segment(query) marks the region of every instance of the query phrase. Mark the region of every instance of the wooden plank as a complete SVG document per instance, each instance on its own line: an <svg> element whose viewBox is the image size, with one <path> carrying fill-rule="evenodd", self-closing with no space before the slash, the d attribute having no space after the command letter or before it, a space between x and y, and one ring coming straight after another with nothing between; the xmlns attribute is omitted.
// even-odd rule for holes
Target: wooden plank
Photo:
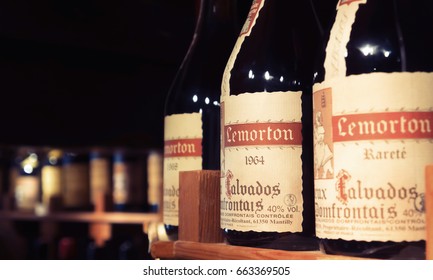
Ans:
<svg viewBox="0 0 433 280"><path fill-rule="evenodd" d="M194 171L182 171L179 175L179 240L199 242L210 243L223 241L223 234L220 225L220 171L214 170L196 170Z"/></svg>
<svg viewBox="0 0 433 280"><path fill-rule="evenodd" d="M7 220L39 221L80 222L103 222L108 223L131 224L141 224L151 222L158 222L162 220L160 213L133 213L111 212L98 213L96 212L58 212L45 215L36 215L32 213L15 211L0 211L0 219Z"/></svg>
<svg viewBox="0 0 433 280"><path fill-rule="evenodd" d="M175 254L174 247L174 242L168 241L156 241L151 244L150 251L152 257L156 259L175 259L177 258Z"/></svg>
<svg viewBox="0 0 433 280"><path fill-rule="evenodd" d="M169 259L181 259L192 260L196 259L203 260L368 260L368 258L358 258L345 256L325 254L319 251L290 251L267 249L248 247L228 245L224 243L205 243L185 241L177 240L179 241L158 241L151 245L151 251L153 258Z"/></svg>

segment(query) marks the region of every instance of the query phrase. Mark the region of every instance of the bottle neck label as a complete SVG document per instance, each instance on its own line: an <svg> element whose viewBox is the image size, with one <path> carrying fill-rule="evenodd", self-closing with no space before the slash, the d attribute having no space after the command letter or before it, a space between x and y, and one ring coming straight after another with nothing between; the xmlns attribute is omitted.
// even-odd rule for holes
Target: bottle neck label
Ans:
<svg viewBox="0 0 433 280"><path fill-rule="evenodd" d="M268 93L242 94L235 96L226 96L222 105L222 125L223 129L221 151L221 227L232 230L243 231L270 232L302 232L303 199L302 194L302 165L301 156L302 152L301 97L301 92L274 92Z"/></svg>
<svg viewBox="0 0 433 280"><path fill-rule="evenodd" d="M347 45L350 39L350 35L352 30L352 26L355 21L357 12L361 4L366 4L368 0L341 0L337 5L337 12L335 20L331 30L330 35L326 49L326 57L324 62L325 74L325 80L346 76L346 61L345 59L347 51Z"/></svg>
<svg viewBox="0 0 433 280"><path fill-rule="evenodd" d="M392 241L396 242L425 240L425 211L424 207L425 187L424 171L426 165L431 164L433 155L433 96L430 91L433 86L433 73L376 73L356 75L328 81L314 85L313 103L314 113L314 148L316 220L316 235L321 238L366 241Z"/></svg>
<svg viewBox="0 0 433 280"><path fill-rule="evenodd" d="M240 51L245 38L251 34L251 31L254 26L259 15L260 11L264 7L265 0L253 0L247 19L234 46L231 54L227 62L225 70L223 74L222 85L222 97L225 95L230 95L230 83L231 71L233 68L237 57Z"/></svg>
<svg viewBox="0 0 433 280"><path fill-rule="evenodd" d="M165 117L164 124L164 144L163 201L163 222L169 225L178 226L179 172L181 171L198 170L202 170L202 140L203 136L202 123L202 115L199 113L190 113L186 114L175 114Z"/></svg>
<svg viewBox="0 0 433 280"><path fill-rule="evenodd" d="M259 12L263 6L265 1L266 0L253 0L251 7L246 20L240 33L240 37L247 36L249 36L251 32L252 27L254 26Z"/></svg>

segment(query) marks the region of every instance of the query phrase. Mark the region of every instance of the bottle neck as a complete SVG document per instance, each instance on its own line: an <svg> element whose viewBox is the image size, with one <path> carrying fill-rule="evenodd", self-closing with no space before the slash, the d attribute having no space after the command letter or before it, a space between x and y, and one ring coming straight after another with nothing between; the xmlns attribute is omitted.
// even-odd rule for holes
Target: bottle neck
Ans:
<svg viewBox="0 0 433 280"><path fill-rule="evenodd" d="M236 0L198 0L198 13L196 26L194 34L198 34L204 32L203 28L210 32L214 27L223 25L232 26L236 26L237 22L236 21Z"/></svg>

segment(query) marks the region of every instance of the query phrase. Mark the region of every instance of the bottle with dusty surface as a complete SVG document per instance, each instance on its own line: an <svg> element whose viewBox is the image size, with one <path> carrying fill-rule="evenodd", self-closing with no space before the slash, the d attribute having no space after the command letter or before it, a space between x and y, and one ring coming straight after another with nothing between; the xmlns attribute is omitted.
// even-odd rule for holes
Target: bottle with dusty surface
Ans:
<svg viewBox="0 0 433 280"><path fill-rule="evenodd" d="M219 146L220 128L220 104L219 100L221 80L225 65L241 28L237 20L237 1L229 0L202 0L198 2L199 11L195 31L187 53L176 75L166 98L164 124L163 195L163 219L167 232L171 239L177 239L178 225L179 172L190 170L218 170L220 162Z"/></svg>
<svg viewBox="0 0 433 280"><path fill-rule="evenodd" d="M387 259L424 259L426 234L424 201L425 193L424 169L433 157L432 131L433 119L433 43L431 39L433 24L433 1L379 0L341 0L337 3L334 21L325 36L323 50L320 55L313 88L314 126L316 229L324 253Z"/></svg>
<svg viewBox="0 0 433 280"><path fill-rule="evenodd" d="M311 115L312 106L311 93L313 66L313 59L320 37L317 21L314 16L313 7L309 1L257 0L252 2L250 12L226 66L222 82L221 109L222 118L221 145L221 226L224 230L226 238L229 244L290 250L318 250L318 244L314 234L314 210L312 137Z"/></svg>

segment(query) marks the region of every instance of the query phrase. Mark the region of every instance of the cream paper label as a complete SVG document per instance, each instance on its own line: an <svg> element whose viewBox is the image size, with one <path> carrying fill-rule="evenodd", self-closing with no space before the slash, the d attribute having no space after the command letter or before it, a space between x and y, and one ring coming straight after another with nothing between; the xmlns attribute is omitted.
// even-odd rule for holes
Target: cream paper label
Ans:
<svg viewBox="0 0 433 280"><path fill-rule="evenodd" d="M133 168L131 163L127 161L120 162L115 162L113 165L113 202L116 204L126 204L131 202L132 190L132 170Z"/></svg>
<svg viewBox="0 0 433 280"><path fill-rule="evenodd" d="M111 183L110 168L111 161L107 158L92 158L89 163L90 173L90 189L91 193L90 194L91 201L94 205L96 202L97 194L108 194Z"/></svg>
<svg viewBox="0 0 433 280"><path fill-rule="evenodd" d="M51 197L56 196L60 196L62 191L61 186L62 188L62 168L59 166L43 166L41 172L42 193L43 197L43 204L48 206L50 201Z"/></svg>
<svg viewBox="0 0 433 280"><path fill-rule="evenodd" d="M255 24L261 10L264 4L265 0L253 0L249 13L242 29L233 49L232 53L227 62L225 70L223 74L222 89L222 97L230 95L230 88L229 83L231 74L230 73L233 68L238 53L239 53L245 38L251 34L251 30Z"/></svg>
<svg viewBox="0 0 433 280"><path fill-rule="evenodd" d="M425 239L425 211L424 202L425 190L424 169L431 161L433 154L432 133L433 109L433 73L376 73L346 76L346 48L359 6L365 4L368 0L341 0L337 5L337 15L330 36L326 51L325 68L326 73L324 82L313 86L314 128L314 144L316 235L321 238L367 241L416 241Z"/></svg>
<svg viewBox="0 0 433 280"><path fill-rule="evenodd" d="M426 165L431 164L433 157L433 73L374 73L338 78L315 85L313 98L315 122L314 127L316 234L321 238L367 241L412 241L425 240L426 231L424 198L425 194L424 170Z"/></svg>
<svg viewBox="0 0 433 280"><path fill-rule="evenodd" d="M302 146L301 123L301 92L256 93L252 94L246 93L236 96L230 96L230 76L238 54L246 37L250 35L264 5L265 0L253 0L249 14L226 66L222 81L221 110L222 119L221 148L221 227L233 230L244 231L302 232L302 215L303 209L302 186L302 164L301 160Z"/></svg>
<svg viewBox="0 0 433 280"><path fill-rule="evenodd" d="M19 176L16 180L15 194L16 204L16 208L19 210L25 210L29 211L34 210L39 198L39 178L36 176Z"/></svg>
<svg viewBox="0 0 433 280"><path fill-rule="evenodd" d="M190 113L188 114L176 114L165 117L164 130L164 147L163 180L163 222L169 225L178 226L178 214L179 184L179 171L202 170L202 139L203 137L201 113Z"/></svg>
<svg viewBox="0 0 433 280"><path fill-rule="evenodd" d="M301 98L301 92L277 92L267 93L242 94L237 96L226 96L222 105L223 124L222 139L222 158L224 158L221 170L221 227L239 231L251 231L302 232L302 224L303 201L302 194L302 168L301 155L302 151Z"/></svg>
<svg viewBox="0 0 433 280"><path fill-rule="evenodd" d="M325 75L325 81L336 77L341 77L346 75L346 63L345 59L347 52L347 43L349 42L352 26L355 21L356 15L360 4L365 4L368 0L340 0L336 7L338 11L336 15L335 21L332 27L326 51L326 58L324 63L324 67L326 70Z"/></svg>
<svg viewBox="0 0 433 280"><path fill-rule="evenodd" d="M90 204L89 175L89 165L82 163L70 163L72 164L63 165L64 187L63 190L63 202L66 207L82 207L86 206Z"/></svg>
<svg viewBox="0 0 433 280"><path fill-rule="evenodd" d="M147 180L148 184L147 197L148 203L151 205L159 205L160 203L162 184L163 179L162 178L163 170L162 172L163 166L163 159L161 154L157 152L153 152L148 156L147 163Z"/></svg>

